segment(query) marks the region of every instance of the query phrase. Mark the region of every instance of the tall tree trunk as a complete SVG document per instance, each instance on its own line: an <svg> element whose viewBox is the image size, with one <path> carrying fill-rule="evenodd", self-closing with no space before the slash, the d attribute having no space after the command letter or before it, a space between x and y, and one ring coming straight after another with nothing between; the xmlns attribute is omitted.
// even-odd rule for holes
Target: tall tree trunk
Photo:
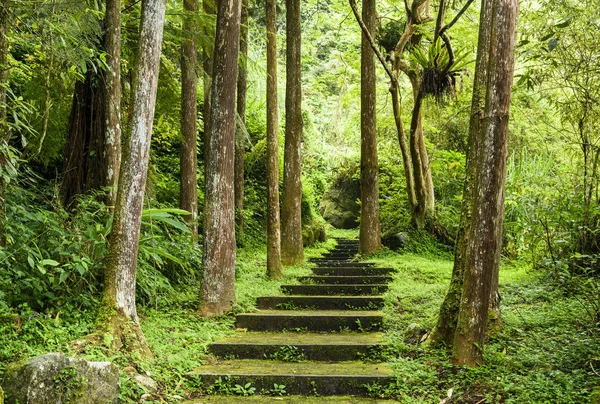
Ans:
<svg viewBox="0 0 600 404"><path fill-rule="evenodd" d="M240 25L240 62L237 86L237 113L245 126L246 120L247 77L248 32L248 0L242 0L242 7ZM235 202L237 229L237 238L239 242L243 243L243 236L244 218L243 214L244 204L244 156L245 150L244 146L245 140L240 130L240 135L236 136L235 149Z"/></svg>
<svg viewBox="0 0 600 404"><path fill-rule="evenodd" d="M277 29L276 25L277 7L277 0L266 0L267 51L267 170L267 271L269 278L274 279L282 276L280 241L279 183L279 168L278 107L277 78Z"/></svg>
<svg viewBox="0 0 600 404"><path fill-rule="evenodd" d="M205 167L208 154L209 156L210 138L210 125L211 103L212 78L213 74L213 56L214 50L210 43L214 43L215 41L205 40L203 50L203 135L204 149L203 151ZM216 16L216 10L215 5L217 0L203 0L203 10L205 14L212 16ZM205 25L202 33L208 38L214 38L216 33ZM206 173L205 175L205 188L206 186Z"/></svg>
<svg viewBox="0 0 600 404"><path fill-rule="evenodd" d="M302 115L301 72L301 33L300 0L286 0L286 39L287 43L286 54L286 98L285 102L286 114L284 161L283 199L282 210L282 261L284 265L293 265L303 262L303 248L301 214L302 187L301 182L301 151L303 124Z"/></svg>
<svg viewBox="0 0 600 404"><path fill-rule="evenodd" d="M198 237L197 214L198 210L197 201L197 129L196 125L197 119L197 63L198 57L196 37L198 33L198 25L195 18L199 8L198 0L183 0L184 14L181 67L182 71L182 106L181 127L183 143L180 155L180 208L191 213L185 218L192 233L193 242L197 242Z"/></svg>
<svg viewBox="0 0 600 404"><path fill-rule="evenodd" d="M450 290L441 308L439 326L433 337L451 342L453 347L453 361L458 364L474 366L482 362L489 309L494 296L493 285L498 272L501 251L504 193L506 174L509 112L512 81L514 69L514 51L518 11L518 0L484 0L482 4L480 28L470 127L470 137L460 230Z"/></svg>
<svg viewBox="0 0 600 404"><path fill-rule="evenodd" d="M235 231L234 180L234 159L236 112L236 87L238 68L238 58L240 26L241 0L220 0L218 4L214 59L214 67L211 93L210 134L209 154L206 163L206 187L204 213L204 228L203 277L201 292L201 314L208 316L221 315L229 310L235 301L235 289L234 285L236 253Z"/></svg>
<svg viewBox="0 0 600 404"><path fill-rule="evenodd" d="M105 73L97 72L90 68L87 72L84 81L78 81L75 85L72 107L69 119L68 134L67 141L65 145L65 155L61 193L64 206L73 207L77 196L92 190L102 189L106 184L106 166L103 158L104 154L106 127L106 106Z"/></svg>
<svg viewBox="0 0 600 404"><path fill-rule="evenodd" d="M151 352L139 327L135 299L137 263L142 209L148 169L151 137L155 107L166 4L166 0L148 0L143 2L139 44L133 82L130 121L125 134L123 166L121 170L113 223L108 250L108 256L104 272L103 306L100 311L99 322L101 327L108 327L108 331L114 335L113 343L123 347L129 351L137 351L143 356L151 356Z"/></svg>
<svg viewBox="0 0 600 404"><path fill-rule="evenodd" d="M10 136L7 123L7 90L9 69L8 64L8 33L10 20L9 17L9 0L1 0L0 5L0 172L4 169L8 156L6 156L8 141ZM4 232L5 210L6 184L3 178L0 178L0 246L3 246L5 238Z"/></svg>
<svg viewBox="0 0 600 404"><path fill-rule="evenodd" d="M420 83L416 78L412 80L414 93L414 102L411 121L410 138L410 150L413 167L413 173L415 192L417 204L413 207L412 220L416 228L421 229L425 228L433 215L434 203L434 192L429 160L425 144L422 122L422 105L424 96L420 87Z"/></svg>
<svg viewBox="0 0 600 404"><path fill-rule="evenodd" d="M360 249L362 253L369 254L381 248L381 237L379 217L379 200L378 167L376 126L376 76L374 56L368 39L363 32L361 47L361 179L360 183L361 197L360 242ZM362 7L362 18L369 31L374 35L376 28L376 0L363 0Z"/></svg>
<svg viewBox="0 0 600 404"><path fill-rule="evenodd" d="M104 142L105 178L105 186L111 187L106 201L108 206L114 207L116 200L121 159L121 71L120 67L121 61L121 0L106 0L105 27L105 43L107 70L105 81L106 91L105 100L106 104L105 108L106 122Z"/></svg>

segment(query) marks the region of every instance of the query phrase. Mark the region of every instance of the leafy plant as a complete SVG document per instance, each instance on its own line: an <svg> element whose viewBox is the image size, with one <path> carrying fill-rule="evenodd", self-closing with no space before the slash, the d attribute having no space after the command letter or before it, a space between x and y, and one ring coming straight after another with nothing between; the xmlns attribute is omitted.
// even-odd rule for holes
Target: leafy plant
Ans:
<svg viewBox="0 0 600 404"><path fill-rule="evenodd" d="M250 383L247 383L243 386L239 384L237 384L230 390L234 393L238 395L244 396L244 397L253 395L255 393L256 389L255 387L251 387L252 383L248 382Z"/></svg>

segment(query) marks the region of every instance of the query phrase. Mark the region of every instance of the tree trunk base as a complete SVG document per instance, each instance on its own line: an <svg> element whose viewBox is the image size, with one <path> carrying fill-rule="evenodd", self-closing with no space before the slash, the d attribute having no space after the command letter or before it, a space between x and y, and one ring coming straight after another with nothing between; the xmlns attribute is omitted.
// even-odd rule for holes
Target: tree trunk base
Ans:
<svg viewBox="0 0 600 404"><path fill-rule="evenodd" d="M79 353L85 352L93 348L100 348L105 350L109 354L113 354L117 352L123 353L135 363L152 359L155 357L151 350L141 329L140 325L128 318L122 311L115 308L111 308L101 307L97 320L97 326L95 332L73 342L70 347Z"/></svg>

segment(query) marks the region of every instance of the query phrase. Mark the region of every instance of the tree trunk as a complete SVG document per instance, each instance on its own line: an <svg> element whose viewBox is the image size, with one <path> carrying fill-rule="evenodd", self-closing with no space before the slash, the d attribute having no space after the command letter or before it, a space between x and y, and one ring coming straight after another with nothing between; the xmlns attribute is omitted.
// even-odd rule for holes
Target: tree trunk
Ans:
<svg viewBox="0 0 600 404"><path fill-rule="evenodd" d="M120 175L115 211L104 275L103 306L100 310L101 327L108 327L114 338L113 344L122 344L127 351L135 350L143 356L152 356L139 326L135 300L137 262L142 209L148 169L151 137L155 107L166 4L166 0L148 0L143 3L138 54L134 71L130 120L126 133L123 165Z"/></svg>
<svg viewBox="0 0 600 404"><path fill-rule="evenodd" d="M105 84L105 73L97 72L90 68L87 72L84 81L78 81L75 85L72 107L69 119L68 134L67 141L65 145L65 155L63 173L63 179L61 185L61 194L64 206L73 207L76 201L76 197L91 190L97 190L106 186L106 166L103 158L104 152L106 129L106 120L105 107L107 106Z"/></svg>
<svg viewBox="0 0 600 404"><path fill-rule="evenodd" d="M210 141L209 137L210 133L211 94L213 70L213 55L214 51L213 47L207 44L215 42L206 40L203 50L203 124L204 162L206 166L207 157L209 153ZM215 16L216 14L215 4L216 0L203 0L203 9L204 13L211 16ZM207 29L205 24L203 35L209 38L214 38L215 34L214 31ZM205 174L205 188L206 186L206 172Z"/></svg>
<svg viewBox="0 0 600 404"><path fill-rule="evenodd" d="M438 330L433 337L451 342L453 347L453 362L463 365L474 366L483 362L483 351L490 305L496 296L493 289L499 266L502 238L504 191L506 168L510 101L514 62L514 51L518 10L517 0L484 0L482 4L480 29L470 125L470 139L461 223L451 286L441 309Z"/></svg>
<svg viewBox="0 0 600 404"><path fill-rule="evenodd" d="M7 150L8 142L10 136L7 123L7 92L9 68L8 63L8 33L10 20L9 17L9 0L1 0L0 5L0 172L4 169L8 157L4 154ZM4 246L4 234L5 208L6 184L4 180L0 177L0 246Z"/></svg>
<svg viewBox="0 0 600 404"><path fill-rule="evenodd" d="M432 220L434 205L434 192L429 160L425 144L422 122L422 105L424 96L420 87L420 82L415 78L412 80L414 96L414 102L412 114L410 134L410 150L413 166L413 174L416 198L417 204L413 207L412 218L414 226L419 229L424 229Z"/></svg>
<svg viewBox="0 0 600 404"><path fill-rule="evenodd" d="M279 190L279 161L278 114L277 73L277 29L276 24L277 0L266 0L267 49L267 175L267 273L270 279L280 278L282 274L280 242L281 242L280 231Z"/></svg>
<svg viewBox="0 0 600 404"><path fill-rule="evenodd" d="M242 0L242 8L240 24L240 62L237 86L237 113L245 126L246 118L247 79L248 28L248 0ZM235 202L237 229L237 238L240 243L243 243L243 236L244 218L243 214L244 204L244 155L245 151L244 146L245 141L244 136L237 136L235 144Z"/></svg>
<svg viewBox="0 0 600 404"><path fill-rule="evenodd" d="M236 112L236 89L240 27L241 0L220 0L218 4L214 59L214 66L211 95L210 130L210 141L208 158L206 162L206 186L204 214L203 280L201 290L201 314L208 316L221 315L229 310L235 301L235 289L234 285L236 253L235 233L234 178L234 159Z"/></svg>
<svg viewBox="0 0 600 404"><path fill-rule="evenodd" d="M105 176L105 186L111 187L106 201L108 206L114 207L116 200L121 159L121 71L120 67L121 59L121 21L120 17L121 11L121 0L106 0L105 27L105 43L107 70L105 79L106 91L105 100L106 104L105 109L106 121L104 144Z"/></svg>
<svg viewBox="0 0 600 404"><path fill-rule="evenodd" d="M379 217L379 196L376 125L376 76L374 56L368 39L363 32L361 47L361 179L360 183L361 193L360 245L362 254L369 254L381 248L381 237ZM369 31L374 35L376 28L376 0L363 0L362 7L362 18Z"/></svg>
<svg viewBox="0 0 600 404"><path fill-rule="evenodd" d="M184 14L181 67L182 71L182 105L181 128L183 140L180 157L180 208L191 213L185 218L192 232L192 238L195 244L198 238L197 213L198 212L197 199L197 129L196 125L197 119L197 61L198 57L196 37L198 33L198 26L196 22L196 15L199 9L198 0L183 0Z"/></svg>
<svg viewBox="0 0 600 404"><path fill-rule="evenodd" d="M302 115L301 72L301 33L300 0L286 0L286 25L287 29L286 36L287 43L286 54L286 98L285 102L286 114L286 127L284 155L284 173L282 215L282 244L281 251L283 265L290 265L303 263L303 248L301 214L302 187L301 182L301 151L303 124Z"/></svg>

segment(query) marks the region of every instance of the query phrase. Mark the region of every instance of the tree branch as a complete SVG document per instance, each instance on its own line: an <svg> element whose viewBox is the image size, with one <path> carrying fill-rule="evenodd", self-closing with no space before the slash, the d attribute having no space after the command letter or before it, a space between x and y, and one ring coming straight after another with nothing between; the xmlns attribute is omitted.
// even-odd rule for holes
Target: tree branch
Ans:
<svg viewBox="0 0 600 404"><path fill-rule="evenodd" d="M446 24L443 28L440 29L439 34L440 37L457 22L460 18L473 2L475 0L468 0L463 7L450 23Z"/></svg>

